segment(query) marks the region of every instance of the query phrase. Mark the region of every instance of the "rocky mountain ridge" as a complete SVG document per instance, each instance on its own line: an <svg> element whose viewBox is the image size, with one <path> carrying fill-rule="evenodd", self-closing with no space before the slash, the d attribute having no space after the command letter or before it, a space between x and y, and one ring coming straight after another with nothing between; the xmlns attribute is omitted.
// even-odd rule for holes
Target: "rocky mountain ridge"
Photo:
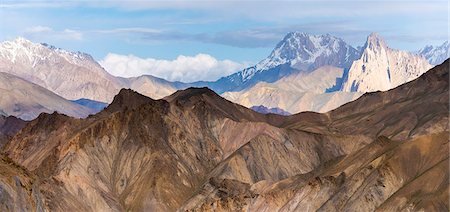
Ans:
<svg viewBox="0 0 450 212"><path fill-rule="evenodd" d="M259 105L263 105L267 107L277 107L292 113L304 111L326 112L355 99L365 92L390 89L416 78L431 67L423 58L406 52L389 48L379 35L375 33L369 36L365 46L360 49L356 49L345 43L342 39L329 35L313 35L305 33L293 32L286 35L278 44L269 56L256 65L213 82L197 82L193 83L171 82L148 75L131 78L114 77L108 73L88 54L77 52L70 52L45 44L36 44L22 38L18 38L14 41L5 41L0 46L0 70L13 74L43 87L69 100L80 99L88 99L109 103L121 88L130 88L154 99L159 99L169 95L180 89L184 89L188 87L208 87L230 100L248 107ZM309 81L304 79L310 79L309 75L316 75L320 72L325 77ZM322 72L323 69L330 66L339 71ZM321 87L320 92L314 87ZM322 88L325 83L328 88Z"/></svg>
<svg viewBox="0 0 450 212"><path fill-rule="evenodd" d="M0 206L2 210L11 210L18 206L30 210L70 211L74 210L97 211L101 210L228 211L271 211L275 210L294 211L301 209L316 210L420 210L433 211L448 210L448 162L449 60L435 67L417 79L389 91L369 93L326 114L307 112L289 116L263 115L224 99L208 88L192 88L179 91L161 100L154 100L130 90L123 89L104 111L84 119L76 119L58 114L43 114L28 124L3 147L0 178L0 185L4 194Z"/></svg>

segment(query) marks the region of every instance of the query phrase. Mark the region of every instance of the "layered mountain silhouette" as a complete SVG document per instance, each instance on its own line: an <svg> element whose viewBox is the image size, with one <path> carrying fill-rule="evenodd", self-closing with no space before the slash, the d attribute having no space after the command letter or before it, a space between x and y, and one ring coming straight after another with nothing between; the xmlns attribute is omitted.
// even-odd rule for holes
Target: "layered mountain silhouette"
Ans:
<svg viewBox="0 0 450 212"><path fill-rule="evenodd" d="M34 119L39 113L56 111L74 117L83 117L87 114L96 112L112 101L121 88L129 88L154 99L161 99L181 89L192 87L207 87L234 102L249 107L260 105L272 108L279 108L290 113L295 113L304 111L327 112L343 104L356 99L365 92L390 89L416 78L432 67L428 62L435 64L448 57L448 43L438 47L428 46L415 54L389 48L384 40L376 32L369 35L364 47L355 49L340 38L328 34L316 35L298 32L291 32L286 35L275 47L268 57L253 66L211 82L196 82L190 83L172 82L149 75L129 78L115 77L110 74L88 54L79 52L71 52L46 44L34 43L23 38L18 38L13 41L5 41L0 44L0 70L37 85L70 101L81 104L68 106L64 109L47 106L26 107L21 113L6 113L28 119ZM17 105L23 108L30 103L17 101ZM47 100L47 104L59 104ZM8 108L0 108L6 112ZM34 105L44 105L38 102Z"/></svg>
<svg viewBox="0 0 450 212"><path fill-rule="evenodd" d="M56 94L40 86L23 79L11 74L0 72L0 108L3 112L5 116L11 115L26 120L31 120L37 117L41 113L52 113L54 110L77 118L83 118L88 116L88 115L96 112L96 110L67 100Z"/></svg>
<svg viewBox="0 0 450 212"><path fill-rule="evenodd" d="M141 91L144 94L153 98L161 98L171 94L177 90L179 83L171 82L151 76L143 76L132 78L124 78L112 76L92 58L89 54L78 52L71 52L46 44L34 43L26 39L20 37L12 41L5 41L0 44L0 68L1 72L5 72L16 76L45 88L52 92L57 94L66 99L71 100L86 99L110 103L121 88L130 88Z"/></svg>
<svg viewBox="0 0 450 212"><path fill-rule="evenodd" d="M98 211L228 211L245 210L250 211L299 210L348 211L396 211L401 210L448 211L449 145L448 135L449 99L449 59L411 82L387 91L367 93L356 100L324 114L308 112L287 116L271 114L264 115L229 101L207 88L190 88L178 91L163 99L155 100L129 89L121 89L108 107L99 113L83 119L77 119L56 113L41 115L26 125L3 146L0 166L1 210Z"/></svg>
<svg viewBox="0 0 450 212"><path fill-rule="evenodd" d="M327 50L329 58L325 60L323 56L311 60L320 65L312 65L310 71L302 71L298 65L292 65L293 61L286 64L293 70L289 75L283 77L276 81L272 82L260 81L253 86L240 91L226 92L222 95L228 99L239 104L249 107L256 105L263 105L269 107L277 107L285 110L291 113L296 113L304 111L327 112L357 98L366 92L379 91L377 90L385 91L415 79L432 67L425 58L419 56L408 52L389 48L385 41L376 33L373 33L368 36L365 44L356 55L352 53L353 57L348 57L351 62L339 63L339 64L334 61L344 61L340 56L334 55ZM318 62L328 61L330 63L318 63ZM336 49L347 49L342 47ZM324 60L318 60L322 57ZM335 47L339 45L332 45Z"/></svg>

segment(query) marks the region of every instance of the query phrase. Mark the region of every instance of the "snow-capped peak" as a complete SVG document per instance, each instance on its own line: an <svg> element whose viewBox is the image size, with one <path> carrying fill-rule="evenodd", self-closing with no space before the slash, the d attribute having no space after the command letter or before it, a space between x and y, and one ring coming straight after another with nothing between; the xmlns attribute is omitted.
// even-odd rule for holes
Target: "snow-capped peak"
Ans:
<svg viewBox="0 0 450 212"><path fill-rule="evenodd" d="M12 41L5 41L1 43L0 48L0 55L3 57L8 59L14 63L16 62L17 57L24 57L28 59L29 61L33 60L34 55L33 53L38 46L32 42L22 37L19 37Z"/></svg>
<svg viewBox="0 0 450 212"><path fill-rule="evenodd" d="M30 63L34 65L40 61L42 61L50 57L59 56L71 63L82 65L84 61L95 62L95 60L88 54L80 52L72 52L68 51L49 45L45 43L35 43L25 38L21 37L17 37L14 41L5 41L0 44L0 57L5 58L15 64L19 59L21 63L22 62Z"/></svg>
<svg viewBox="0 0 450 212"><path fill-rule="evenodd" d="M442 45L434 47L433 45L428 45L418 51L417 53L426 59L427 59L430 64L435 65L441 64L445 60L450 57L450 53L449 48L450 50L450 45L449 41L445 41Z"/></svg>
<svg viewBox="0 0 450 212"><path fill-rule="evenodd" d="M342 91L352 92L356 91L360 92L383 91L390 89L402 84L410 81L418 77L430 68L431 68L430 64L423 58L405 51L390 49L382 38L376 33L371 33L368 37L360 59L354 61L348 72L348 76L342 87Z"/></svg>
<svg viewBox="0 0 450 212"><path fill-rule="evenodd" d="M349 45L342 40L329 34L319 35L314 35L303 32L290 32L277 44L275 48L267 58L263 60L253 67L246 69L240 74L244 82L250 79L258 72L262 72L281 65L287 64L292 67L301 71L310 71L315 69L324 65L330 65L343 68L347 68L350 67L352 61L358 58L360 54L359 51Z"/></svg>
<svg viewBox="0 0 450 212"><path fill-rule="evenodd" d="M19 44L23 44L21 45L25 44L29 44L33 43L29 40L23 37L17 37L14 41L14 43Z"/></svg>
<svg viewBox="0 0 450 212"><path fill-rule="evenodd" d="M372 50L376 50L382 48L384 49L387 48L386 42L385 42L383 38L380 37L378 33L374 32L368 36L365 47L370 49Z"/></svg>
<svg viewBox="0 0 450 212"><path fill-rule="evenodd" d="M350 51L355 54L356 50L349 46L341 39L328 34L322 35L313 35L302 32L290 32L284 37L282 41L278 43L276 47L272 52L269 57L262 61L257 65L257 69L265 70L282 64L289 63L293 66L300 65L302 69L309 69L308 66L314 63L317 58L329 56L333 54L337 54L343 48L345 52Z"/></svg>

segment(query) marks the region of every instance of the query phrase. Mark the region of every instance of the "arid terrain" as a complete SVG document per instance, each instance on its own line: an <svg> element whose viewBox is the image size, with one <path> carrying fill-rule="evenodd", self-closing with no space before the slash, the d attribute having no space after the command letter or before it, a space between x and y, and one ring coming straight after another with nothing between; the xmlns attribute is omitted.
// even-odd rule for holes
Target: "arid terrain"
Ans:
<svg viewBox="0 0 450 212"><path fill-rule="evenodd" d="M101 112L83 119L77 119L56 113L44 114L28 123L0 118L1 159L0 164L0 211L420 211L449 211L449 59L414 80L388 91L367 93L356 100L327 113L304 112L288 116L261 114L226 100L207 88L190 88L178 91L160 100L155 100L128 89L122 89L109 106Z"/></svg>

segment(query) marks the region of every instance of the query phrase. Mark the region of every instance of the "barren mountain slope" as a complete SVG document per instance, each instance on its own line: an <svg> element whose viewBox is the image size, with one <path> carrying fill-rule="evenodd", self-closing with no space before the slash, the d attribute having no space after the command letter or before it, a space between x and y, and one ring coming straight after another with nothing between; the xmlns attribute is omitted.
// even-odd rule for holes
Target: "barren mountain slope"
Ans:
<svg viewBox="0 0 450 212"><path fill-rule="evenodd" d="M344 135L361 135L354 142L332 143L337 146L324 146L315 150L337 149L351 143L356 144L365 138L372 140L359 150L357 145L347 152L324 163L307 173L301 173L288 177L281 175L283 179L277 179L266 175L266 170L274 166L279 173L286 169L283 165L283 158L290 156L281 150L292 147L291 139L288 144L284 143L284 148L277 148L277 142L266 138L259 138L249 142L235 153L234 157L225 161L213 171L210 180L183 206L183 210L226 210L269 211L279 210L284 211L371 211L375 210L386 211L411 210L448 211L449 177L448 159L449 155L448 119L449 111L448 99L449 60L431 70L418 79L387 92L370 93L329 113L324 114L310 113L302 113L287 117L281 126L289 131L307 133L311 133L315 136L327 135L336 139ZM308 143L308 136L296 135L291 138L302 138L302 143ZM269 143L268 152L263 152L264 148L256 148ZM258 158L263 162L257 165Z"/></svg>
<svg viewBox="0 0 450 212"><path fill-rule="evenodd" d="M30 120L36 118L41 113L45 112L49 113L55 111L79 118L83 116L83 118L94 112L94 110L72 102L67 100L40 86L29 82L23 79L11 74L0 72L0 109L9 115L15 116L25 120Z"/></svg>
<svg viewBox="0 0 450 212"><path fill-rule="evenodd" d="M302 113L291 116L263 115L227 101L207 88L188 89L179 91L163 100L154 100L129 90L121 90L110 106L100 113L85 119L75 119L59 114L43 114L31 122L3 147L6 157L25 170L34 178L16 178L23 185L32 185L25 199L15 195L22 189L2 190L16 201L27 201L30 206L40 205L52 211L130 211L155 210L164 211L187 210L267 210L282 209L287 211L302 210L338 210L401 209L448 210L448 179L448 156L448 61L443 65L436 67L420 78L390 91L367 94L355 101L327 114ZM0 174L0 185L10 185L14 174ZM3 208L12 201L0 200ZM17 168L10 173L18 173L21 169Z"/></svg>
<svg viewBox="0 0 450 212"><path fill-rule="evenodd" d="M292 74L272 83L260 82L250 88L236 92L226 92L222 95L227 99L242 105L249 107L256 105L263 105L269 107L279 107L291 113L296 113L305 111L326 112L336 108L341 105L358 98L363 93L355 92L341 92L343 91L326 92L338 84L337 80L343 77L344 69L330 66L323 66L310 72L301 72Z"/></svg>

